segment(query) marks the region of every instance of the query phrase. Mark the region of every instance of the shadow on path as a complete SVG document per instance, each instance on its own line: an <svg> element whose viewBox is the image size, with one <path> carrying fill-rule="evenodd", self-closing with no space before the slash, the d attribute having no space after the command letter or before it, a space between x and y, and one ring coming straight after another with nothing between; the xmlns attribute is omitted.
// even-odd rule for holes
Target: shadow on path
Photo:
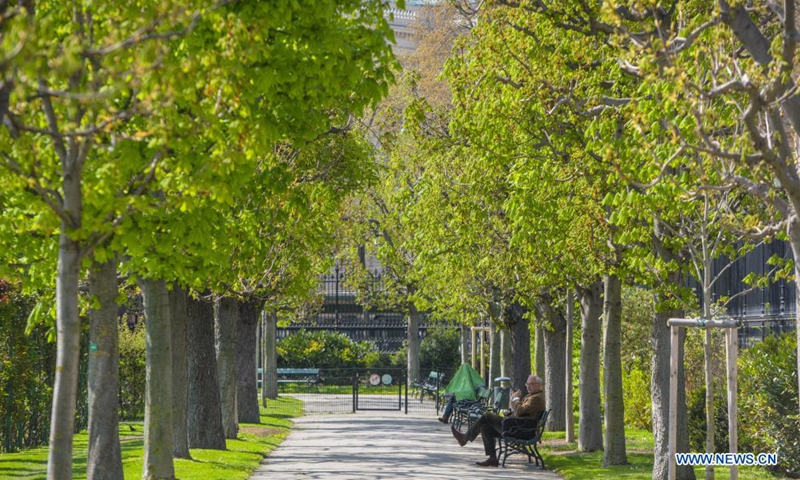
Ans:
<svg viewBox="0 0 800 480"><path fill-rule="evenodd" d="M517 455L509 457L505 468L486 468L476 466L474 462L485 459L481 439L460 448L451 434L449 425L442 424L430 415L425 417L383 412L360 412L356 414L317 415L300 418L288 438L267 458L250 480L263 480L280 478L334 479L444 478L493 479L508 479L522 476L531 479L554 480L561 478L556 474L527 463L527 458Z"/></svg>

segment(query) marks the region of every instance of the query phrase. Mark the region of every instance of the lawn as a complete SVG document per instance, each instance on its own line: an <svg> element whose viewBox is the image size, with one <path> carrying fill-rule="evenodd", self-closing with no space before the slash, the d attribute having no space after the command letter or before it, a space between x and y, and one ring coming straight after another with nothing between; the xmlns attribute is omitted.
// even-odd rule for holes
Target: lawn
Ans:
<svg viewBox="0 0 800 480"><path fill-rule="evenodd" d="M634 479L648 480L652 479L653 457L653 437L651 432L645 430L627 429L626 434L627 454L629 465L602 468L602 452L584 453L577 453L577 443L565 443L565 432L544 432L544 446L540 448L548 469L555 470L567 480L610 479ZM739 467L739 478L743 480L773 480L777 478L764 469L756 467ZM714 469L716 478L721 479L729 478L729 468L718 467ZM704 467L695 467L697 479L705 478Z"/></svg>
<svg viewBox="0 0 800 480"><path fill-rule="evenodd" d="M261 410L261 424L241 424L238 439L227 441L227 451L191 449L192 460L175 459L176 477L182 480L228 480L247 479L265 457L284 439L292 425L291 418L302 415L302 402L289 397L280 397ZM21 452L0 455L0 479L46 479L47 446ZM143 424L139 422L127 422L120 425L120 435L125 477L129 479L140 478L142 473L143 451ZM73 479L80 480L86 479L86 465L88 436L85 431L76 435L74 440Z"/></svg>

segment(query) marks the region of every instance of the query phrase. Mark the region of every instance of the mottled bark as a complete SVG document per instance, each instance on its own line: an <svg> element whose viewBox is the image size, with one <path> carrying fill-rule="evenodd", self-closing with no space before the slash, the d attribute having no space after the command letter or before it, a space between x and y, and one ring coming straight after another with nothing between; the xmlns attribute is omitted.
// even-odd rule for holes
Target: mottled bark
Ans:
<svg viewBox="0 0 800 480"><path fill-rule="evenodd" d="M573 289L567 289L566 296L566 304L565 308L566 314L566 345L565 352L566 356L565 361L566 372L565 379L565 430L565 440L568 442L575 442L574 414L573 403L573 355L572 351L573 339L574 305Z"/></svg>
<svg viewBox="0 0 800 480"><path fill-rule="evenodd" d="M543 295L537 306L542 317L545 347L545 403L550 412L546 427L548 431L564 431L565 427L566 391L564 379L566 374L566 320L563 313L553 307L549 295Z"/></svg>
<svg viewBox="0 0 800 480"><path fill-rule="evenodd" d="M668 476L668 451L670 360L670 333L667 320L674 317L679 318L683 316L683 312L679 310L668 310L655 313L652 336L654 352L651 365L651 377L652 423L654 438L654 465L652 477L655 480L665 480ZM685 329L681 330L678 360L679 364L678 373L678 431L677 452L689 452L688 428L686 413L686 405L683 344L685 340ZM691 466L677 466L677 479L695 479L695 474ZM668 280L670 285L683 285L680 274L670 274ZM661 303L667 299L659 296L657 304Z"/></svg>
<svg viewBox="0 0 800 480"><path fill-rule="evenodd" d="M165 282L160 280L141 279L140 284L144 300L146 336L146 378L143 480L152 480L174 479L172 410L173 406L172 373L171 330L169 296Z"/></svg>
<svg viewBox="0 0 800 480"><path fill-rule="evenodd" d="M256 354L257 333L260 314L263 302L254 300L239 302L239 323L237 328L236 357L236 395L238 415L238 421L242 423L260 423L258 397Z"/></svg>
<svg viewBox="0 0 800 480"><path fill-rule="evenodd" d="M117 322L117 307L116 298L118 293L116 263L116 258L103 263L93 265L90 270L89 283L90 295L95 299L98 308L92 308L89 313L90 331L88 381L89 399L88 403L89 415L88 433L89 437L87 468L87 480L117 480L123 478L123 473L119 435L118 389L119 383L119 334Z"/></svg>
<svg viewBox="0 0 800 480"><path fill-rule="evenodd" d="M275 313L265 316L264 329L265 334L264 343L265 360L266 398L274 399L278 397L277 370L277 319Z"/></svg>
<svg viewBox="0 0 800 480"><path fill-rule="evenodd" d="M494 379L500 376L500 357L501 347L500 343L501 337L501 332L497 325L497 321L493 318L490 324L490 360L488 377L486 380L490 387L494 387Z"/></svg>
<svg viewBox="0 0 800 480"><path fill-rule="evenodd" d="M529 325L529 320L525 317L526 309L518 302L514 302L503 309L503 321L509 327L511 334L512 357L510 377L512 386L516 389L521 389L524 391L526 381L531 372L531 343Z"/></svg>
<svg viewBox="0 0 800 480"><path fill-rule="evenodd" d="M187 292L175 285L169 293L171 329L171 337L173 368L173 457L178 458L191 459L188 441L188 366L187 343L187 320L186 310Z"/></svg>
<svg viewBox="0 0 800 480"><path fill-rule="evenodd" d="M212 302L201 299L188 298L187 303L187 315L189 320L187 340L189 365L188 422L188 436L190 448L199 448L225 450L226 446L222 418L217 367L216 362L213 306Z"/></svg>
<svg viewBox="0 0 800 480"><path fill-rule="evenodd" d="M603 440L600 389L600 350L601 342L603 301L602 297L603 285L602 280L598 279L591 284L577 289L581 310L581 343L579 373L579 408L578 451L589 452L603 449Z"/></svg>
<svg viewBox="0 0 800 480"><path fill-rule="evenodd" d="M410 305L407 317L408 326L407 331L407 376L409 383L409 387L413 379L420 378L419 347L420 345L419 330L419 313L414 305ZM433 368L441 368L438 365L434 365Z"/></svg>
<svg viewBox="0 0 800 480"><path fill-rule="evenodd" d="M543 379L545 378L545 350L544 331L540 321L540 324L535 327L535 373Z"/></svg>
<svg viewBox="0 0 800 480"><path fill-rule="evenodd" d="M63 208L65 213L76 221L69 223L62 219L60 232L56 286L56 312L57 348L55 382L53 388L47 474L47 479L71 479L72 463L72 443L74 428L78 375L78 365L80 346L80 324L78 304L78 286L80 278L81 264L80 245L69 237L68 230L79 227L82 212L81 173L79 169L63 174Z"/></svg>
<svg viewBox="0 0 800 480"><path fill-rule="evenodd" d="M622 303L621 295L622 289L619 277L612 275L605 276L604 311L605 322L604 343L604 406L605 428L605 446L603 460L603 466L627 464L626 444L625 442L624 401L621 360L621 325Z"/></svg>
<svg viewBox="0 0 800 480"><path fill-rule="evenodd" d="M236 396L236 380L235 369L236 347L236 327L239 320L239 305L235 299L224 297L217 300L215 307L215 346L220 393L223 427L226 438L233 439L237 438L238 430L238 420ZM252 355L252 351L247 353Z"/></svg>

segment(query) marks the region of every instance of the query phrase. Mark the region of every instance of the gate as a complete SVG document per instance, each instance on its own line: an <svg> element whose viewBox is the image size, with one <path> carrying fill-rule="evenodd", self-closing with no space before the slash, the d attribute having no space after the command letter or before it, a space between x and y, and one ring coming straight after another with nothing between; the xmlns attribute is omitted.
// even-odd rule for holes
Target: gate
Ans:
<svg viewBox="0 0 800 480"><path fill-rule="evenodd" d="M353 378L353 413L360 411L401 411L405 408L405 413L408 414L408 391L406 379L406 373L404 369L377 369L371 370L356 371Z"/></svg>

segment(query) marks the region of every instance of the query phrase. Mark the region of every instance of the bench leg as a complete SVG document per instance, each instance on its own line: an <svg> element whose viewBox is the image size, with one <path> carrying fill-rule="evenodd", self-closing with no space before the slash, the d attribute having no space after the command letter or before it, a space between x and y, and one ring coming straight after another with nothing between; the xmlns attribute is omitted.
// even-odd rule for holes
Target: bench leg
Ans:
<svg viewBox="0 0 800 480"><path fill-rule="evenodd" d="M537 458L537 463L538 465L538 460L541 460L541 468L545 470L545 463L543 458L536 445L534 443L533 448Z"/></svg>

